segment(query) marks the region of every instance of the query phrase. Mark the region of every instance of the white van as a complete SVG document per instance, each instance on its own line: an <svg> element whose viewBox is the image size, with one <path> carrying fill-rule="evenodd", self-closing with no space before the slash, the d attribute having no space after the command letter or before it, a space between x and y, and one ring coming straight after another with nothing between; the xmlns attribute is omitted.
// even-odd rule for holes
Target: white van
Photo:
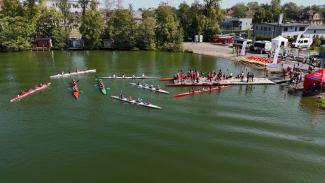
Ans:
<svg viewBox="0 0 325 183"><path fill-rule="evenodd" d="M237 46L241 48L244 42L247 41L247 43L246 47L249 48L252 44L252 40L248 39L246 39L239 37L235 37L233 40L233 46Z"/></svg>
<svg viewBox="0 0 325 183"><path fill-rule="evenodd" d="M271 51L272 47L272 43L269 41L255 41L255 43L253 45L253 50L258 53L263 53Z"/></svg>
<svg viewBox="0 0 325 183"><path fill-rule="evenodd" d="M293 43L293 46L297 48L308 48L312 45L313 41L313 39L311 38L300 38L300 39Z"/></svg>

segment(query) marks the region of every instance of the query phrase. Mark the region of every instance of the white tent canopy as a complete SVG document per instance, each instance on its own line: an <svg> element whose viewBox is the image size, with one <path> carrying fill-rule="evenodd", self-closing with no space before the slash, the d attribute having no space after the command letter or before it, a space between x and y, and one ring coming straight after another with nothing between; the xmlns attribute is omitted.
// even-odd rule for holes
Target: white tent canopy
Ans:
<svg viewBox="0 0 325 183"><path fill-rule="evenodd" d="M272 40L272 50L276 50L278 48L284 46L282 47L287 47L288 45L288 39L285 38L281 36L279 36L273 39Z"/></svg>

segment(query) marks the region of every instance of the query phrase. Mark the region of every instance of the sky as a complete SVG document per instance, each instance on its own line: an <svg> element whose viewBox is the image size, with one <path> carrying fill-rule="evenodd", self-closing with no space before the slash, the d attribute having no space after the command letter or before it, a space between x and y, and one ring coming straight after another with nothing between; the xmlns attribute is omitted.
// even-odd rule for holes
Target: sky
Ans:
<svg viewBox="0 0 325 183"><path fill-rule="evenodd" d="M195 1L193 0L122 0L123 4L124 7L128 7L129 4L132 4L134 8L134 9L143 8L157 7L158 6L160 2L167 2L171 5L176 7L181 3L185 1L186 2L189 4L193 3ZM303 5L306 6L315 4L320 5L325 5L325 0L282 0L282 4L290 2L294 2L299 5ZM243 2L248 3L246 2L251 2L252 0L222 0L221 6L223 7L221 8L228 8L237 3ZM272 0L253 0L260 3L268 3ZM202 2L204 0L198 0Z"/></svg>

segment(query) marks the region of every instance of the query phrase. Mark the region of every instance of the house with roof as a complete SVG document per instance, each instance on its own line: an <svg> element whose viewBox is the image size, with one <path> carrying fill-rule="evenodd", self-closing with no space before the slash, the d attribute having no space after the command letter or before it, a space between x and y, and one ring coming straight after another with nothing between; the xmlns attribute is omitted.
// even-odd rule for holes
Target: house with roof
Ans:
<svg viewBox="0 0 325 183"><path fill-rule="evenodd" d="M221 29L226 30L251 30L253 26L252 22L252 18L225 18L220 24Z"/></svg>
<svg viewBox="0 0 325 183"><path fill-rule="evenodd" d="M308 21L308 23L312 26L321 26L323 24L324 20L324 18L322 14L317 12L313 10L311 10L307 11L304 15L304 19Z"/></svg>
<svg viewBox="0 0 325 183"><path fill-rule="evenodd" d="M268 37L272 39L273 38L279 36L287 37L288 38L292 38L299 35L304 33L309 26L309 24L297 23L288 23L284 24L280 23L258 23L253 26L254 31L254 36L259 37Z"/></svg>

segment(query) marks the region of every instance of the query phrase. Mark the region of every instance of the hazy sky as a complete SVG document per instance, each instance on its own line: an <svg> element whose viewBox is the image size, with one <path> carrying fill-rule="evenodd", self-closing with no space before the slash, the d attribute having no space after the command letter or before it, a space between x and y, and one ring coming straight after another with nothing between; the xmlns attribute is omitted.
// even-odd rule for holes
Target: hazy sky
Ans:
<svg viewBox="0 0 325 183"><path fill-rule="evenodd" d="M136 9L141 8L145 8L154 7L158 6L160 2L167 2L172 5L174 6L178 6L180 3L185 1L186 2L189 4L193 3L195 1L193 0L122 0L123 2L124 7L128 7L128 4L133 4L133 7ZM302 5L306 6L316 4L321 5L325 5L325 0L282 0L282 4L289 2L294 2L298 4L298 5ZM245 2L245 3L253 1L251 0L222 0L222 4L221 4L223 8L228 8L237 3L241 2ZM268 3L272 0L254 0L257 1L260 3ZM201 0L200 0L201 2L203 1Z"/></svg>

